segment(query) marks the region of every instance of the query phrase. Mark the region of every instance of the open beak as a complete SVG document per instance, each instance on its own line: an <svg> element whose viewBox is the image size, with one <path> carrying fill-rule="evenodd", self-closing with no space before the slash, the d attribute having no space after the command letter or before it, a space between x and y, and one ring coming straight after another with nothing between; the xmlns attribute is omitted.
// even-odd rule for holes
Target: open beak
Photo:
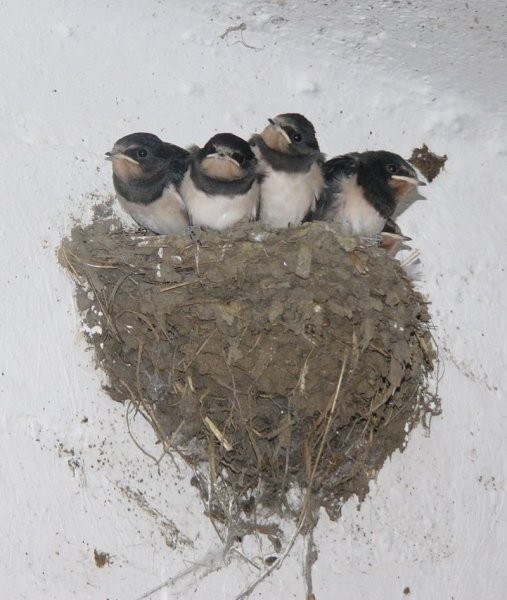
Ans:
<svg viewBox="0 0 507 600"><path fill-rule="evenodd" d="M118 150L113 150L105 153L105 159L111 161L116 158L116 159L125 160L134 164L138 165L140 163L122 152Z"/></svg>
<svg viewBox="0 0 507 600"><path fill-rule="evenodd" d="M386 232L384 231L380 233L380 235L383 240L389 240L403 242L408 241L412 241L412 238L409 237L404 235L400 232L401 233L391 232Z"/></svg>
<svg viewBox="0 0 507 600"><path fill-rule="evenodd" d="M288 144L292 143L290 138L286 131L278 124L273 119L269 118L268 120L271 126L277 131L284 137Z"/></svg>
<svg viewBox="0 0 507 600"><path fill-rule="evenodd" d="M225 153L217 152L206 155L206 158L215 158L219 160L222 160L230 162L234 164L239 167L240 167L239 163L233 158L229 155Z"/></svg>
<svg viewBox="0 0 507 600"><path fill-rule="evenodd" d="M380 245L391 257L395 257L398 252L403 249L409 246L405 246L405 242L410 241L410 238L401 234L381 232L380 237Z"/></svg>
<svg viewBox="0 0 507 600"><path fill-rule="evenodd" d="M405 181L415 186L425 186L428 185L424 182L418 179L417 176L412 177L408 176L398 175L391 175L391 178L395 180Z"/></svg>

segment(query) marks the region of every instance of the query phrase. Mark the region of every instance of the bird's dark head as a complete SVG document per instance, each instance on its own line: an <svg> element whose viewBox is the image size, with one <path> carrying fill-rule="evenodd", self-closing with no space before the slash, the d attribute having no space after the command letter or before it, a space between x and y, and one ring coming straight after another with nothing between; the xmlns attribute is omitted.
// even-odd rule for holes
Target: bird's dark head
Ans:
<svg viewBox="0 0 507 600"><path fill-rule="evenodd" d="M407 161L397 154L385 151L372 151L362 153L358 155L359 165L358 181L364 178L374 181L375 180L384 182L391 190L397 203L406 197L418 186L422 186L427 185L419 179L415 170Z"/></svg>
<svg viewBox="0 0 507 600"><path fill-rule="evenodd" d="M170 144L166 144L155 135L148 133L139 132L128 135L118 140L111 151L106 153L106 157L112 161L114 174L124 181L136 180L149 178L167 170L170 163L174 157L174 147Z"/></svg>
<svg viewBox="0 0 507 600"><path fill-rule="evenodd" d="M219 133L212 137L203 148L198 151L196 157L200 167L206 176L216 180L227 182L240 180L255 174L257 166L257 160L249 144L241 138L231 133Z"/></svg>
<svg viewBox="0 0 507 600"><path fill-rule="evenodd" d="M311 122L302 115L297 113L285 113L277 116L269 120L269 124L260 135L264 142L271 150L285 154L295 156L306 156L319 153L319 146L317 141L314 127Z"/></svg>

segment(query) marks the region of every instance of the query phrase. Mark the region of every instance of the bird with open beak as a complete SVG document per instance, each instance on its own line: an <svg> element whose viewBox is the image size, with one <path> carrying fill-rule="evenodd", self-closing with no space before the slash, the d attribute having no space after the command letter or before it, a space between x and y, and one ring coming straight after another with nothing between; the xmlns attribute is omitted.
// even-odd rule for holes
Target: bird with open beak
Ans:
<svg viewBox="0 0 507 600"><path fill-rule="evenodd" d="M261 182L260 220L273 228L284 228L292 226L299 226L316 207L316 202L323 190L324 180L321 167L323 160L312 123L302 115L297 113L278 114L274 119L269 119L269 123L261 133L253 135L250 142L263 170Z"/></svg>
<svg viewBox="0 0 507 600"><path fill-rule="evenodd" d="M230 133L219 133L212 137L203 148L196 147L191 151L190 166L182 182L181 191L189 216L190 224L221 231L243 220L253 220L257 219L259 199L258 163L248 143L240 137Z"/></svg>
<svg viewBox="0 0 507 600"><path fill-rule="evenodd" d="M128 135L118 140L111 151L105 154L113 163L113 182L118 199L123 209L142 227L158 234L172 234L180 231L189 226L187 212L179 188L188 165L188 151L169 143L164 142L153 134L140 132Z"/></svg>
<svg viewBox="0 0 507 600"><path fill-rule="evenodd" d="M318 203L315 219L337 222L343 235L372 238L381 234L387 224L394 225L392 218L400 202L405 199L418 187L427 185L418 178L416 171L410 164L398 155L387 151L368 151L360 153L352 153L332 158L324 164L325 187Z"/></svg>

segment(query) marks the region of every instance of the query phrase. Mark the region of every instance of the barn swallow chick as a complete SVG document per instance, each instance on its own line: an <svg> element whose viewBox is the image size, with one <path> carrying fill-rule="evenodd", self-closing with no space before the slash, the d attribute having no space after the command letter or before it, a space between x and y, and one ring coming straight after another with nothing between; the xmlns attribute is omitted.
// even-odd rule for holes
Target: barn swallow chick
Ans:
<svg viewBox="0 0 507 600"><path fill-rule="evenodd" d="M189 226L186 209L179 191L179 187L181 183L188 164L188 151L170 143L166 143L151 133L133 133L118 140L111 151L105 154L113 163L113 181L118 199L123 209L142 227L159 234L171 234L182 230Z"/></svg>
<svg viewBox="0 0 507 600"><path fill-rule="evenodd" d="M390 220L399 202L408 196L416 187L426 184L418 179L416 172L412 166L398 155L390 152L382 151L370 151L361 153L352 153L331 159L323 165L326 186L318 204L316 218L339 223L343 234L352 236L371 237L379 235Z"/></svg>
<svg viewBox="0 0 507 600"><path fill-rule="evenodd" d="M404 235L396 222L392 219L388 218L380 235L380 241L379 243L380 247L384 248L388 254L394 257L399 251L407 247L404 242L411 241L411 238Z"/></svg>
<svg viewBox="0 0 507 600"><path fill-rule="evenodd" d="M187 208L191 225L204 227L221 231L244 219L253 220L257 218L259 199L258 163L248 143L236 135L229 133L219 133L211 138L203 148L196 148L191 152L190 167L184 177L181 188L181 192Z"/></svg>
<svg viewBox="0 0 507 600"><path fill-rule="evenodd" d="M324 186L324 181L321 165L324 157L320 152L313 125L302 115L295 113L280 114L271 120L261 134L254 134L250 141L263 169L261 185L260 220L273 228L285 228L291 226L299 226L308 215L315 210L316 204Z"/></svg>

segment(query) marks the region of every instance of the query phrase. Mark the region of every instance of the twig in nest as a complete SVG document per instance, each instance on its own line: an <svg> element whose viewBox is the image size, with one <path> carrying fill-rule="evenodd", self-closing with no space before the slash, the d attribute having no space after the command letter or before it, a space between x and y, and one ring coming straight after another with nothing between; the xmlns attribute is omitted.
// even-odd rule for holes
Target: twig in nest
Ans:
<svg viewBox="0 0 507 600"><path fill-rule="evenodd" d="M199 282L199 279L195 279L197 280L193 280L185 282L179 283L169 286L160 289L160 292L164 292L183 287Z"/></svg>
<svg viewBox="0 0 507 600"><path fill-rule="evenodd" d="M78 284L82 286L82 279L76 270L72 262L69 260L68 255L70 251L68 252L66 248L62 245L60 250L60 254L62 262L62 266L66 267L74 278Z"/></svg>
<svg viewBox="0 0 507 600"><path fill-rule="evenodd" d="M85 266L98 269L121 269L120 265L112 263L110 264L100 264L87 262L83 260L78 256L71 251L64 250L67 261L67 255L71 255L75 260L77 262ZM127 266L133 267L133 265L128 264Z"/></svg>
<svg viewBox="0 0 507 600"><path fill-rule="evenodd" d="M272 440L277 437L282 433L288 428L292 426L295 421L290 418L290 414L288 412L286 421L276 429L269 429L268 433L263 433L259 431L252 427L253 433L258 437L263 439Z"/></svg>
<svg viewBox="0 0 507 600"><path fill-rule="evenodd" d="M416 249L411 252L406 259L403 260L400 264L401 267L404 268L415 262L418 257L419 257L421 253L420 250Z"/></svg>
<svg viewBox="0 0 507 600"><path fill-rule="evenodd" d="M131 281L137 286L137 282L135 279L135 275L138 274L134 271L130 272L124 274L123 277L119 278L115 284L111 293L109 297L109 303L111 306L117 293L120 288L127 279L131 279Z"/></svg>
<svg viewBox="0 0 507 600"><path fill-rule="evenodd" d="M256 339L253 346L248 350L248 353L250 353L256 348L260 341L263 335L263 333L261 332Z"/></svg>
<svg viewBox="0 0 507 600"><path fill-rule="evenodd" d="M132 310L124 309L115 316L118 318L125 314L132 314L140 320L144 322L150 330L152 330L157 342L159 342L160 338L156 330L157 329L156 324L149 320L144 314L137 311Z"/></svg>
<svg viewBox="0 0 507 600"><path fill-rule="evenodd" d="M156 465L160 465L159 464L166 452L163 452L161 457L158 459L150 453L138 442L133 434L130 426L130 422L129 415L131 411L131 408L133 405L136 412L139 412L137 407L131 399L127 406L125 416L127 428L129 435L135 446L144 454L152 460L153 460Z"/></svg>
<svg viewBox="0 0 507 600"><path fill-rule="evenodd" d="M423 335L420 335L417 331L416 333L416 337L424 354L425 360L430 363L431 352L428 346L428 345L424 339Z"/></svg>
<svg viewBox="0 0 507 600"><path fill-rule="evenodd" d="M221 433L219 429L213 421L207 416L203 419L205 423L221 444L227 452L231 451L233 448L232 446L225 436Z"/></svg>
<svg viewBox="0 0 507 600"><path fill-rule="evenodd" d="M325 442L329 427L329 420L332 416L334 419L334 414L336 407L331 401L324 411L323 410L313 424L304 442L303 448L304 452L303 457L306 472L309 479L314 479L311 475L311 449L313 445L319 443L318 434L316 439L311 445L309 439L316 433L317 433L323 423L326 422L326 426L319 442ZM346 359L348 360L348 351L345 352ZM332 397L336 403L336 395ZM341 380L339 380L340 388L341 386ZM318 453L319 459L320 461L320 457Z"/></svg>
<svg viewBox="0 0 507 600"><path fill-rule="evenodd" d="M140 378L140 367L144 345L140 341L138 349L138 354L136 368L136 383L139 401L150 418L152 422L152 426L156 433L159 440L162 444L164 451L164 453L169 455L179 472L179 468L171 452L173 449L170 445L164 430L154 412L152 407L147 403L143 396Z"/></svg>
<svg viewBox="0 0 507 600"><path fill-rule="evenodd" d="M297 386L302 394L305 395L306 393L306 378L308 371L308 362L315 348L312 348L308 354L301 370Z"/></svg>
<svg viewBox="0 0 507 600"><path fill-rule="evenodd" d="M330 406L327 416L327 420L325 429L313 468L307 494L305 500L309 501L309 497L311 493L311 489L323 451L336 410L337 402L341 388L346 367L348 360L348 352L346 352L344 357L340 374L336 388Z"/></svg>
<svg viewBox="0 0 507 600"><path fill-rule="evenodd" d="M195 248L195 252L194 256L195 260L195 270L198 276L200 277L200 271L199 267L200 261L200 245L197 241Z"/></svg>
<svg viewBox="0 0 507 600"><path fill-rule="evenodd" d="M188 364L183 364L183 368L186 372L188 369L194 361L199 355L210 340L211 338L217 330L218 329L214 329L204 341L198 349L197 351L191 359ZM183 363L183 359L179 364L181 365Z"/></svg>
<svg viewBox="0 0 507 600"><path fill-rule="evenodd" d="M122 341L122 339L117 327L115 320L109 310L109 307L106 300L102 300L99 292L89 275L87 273L87 280L92 290L95 299L99 305L102 312L110 329L114 334L117 340Z"/></svg>

